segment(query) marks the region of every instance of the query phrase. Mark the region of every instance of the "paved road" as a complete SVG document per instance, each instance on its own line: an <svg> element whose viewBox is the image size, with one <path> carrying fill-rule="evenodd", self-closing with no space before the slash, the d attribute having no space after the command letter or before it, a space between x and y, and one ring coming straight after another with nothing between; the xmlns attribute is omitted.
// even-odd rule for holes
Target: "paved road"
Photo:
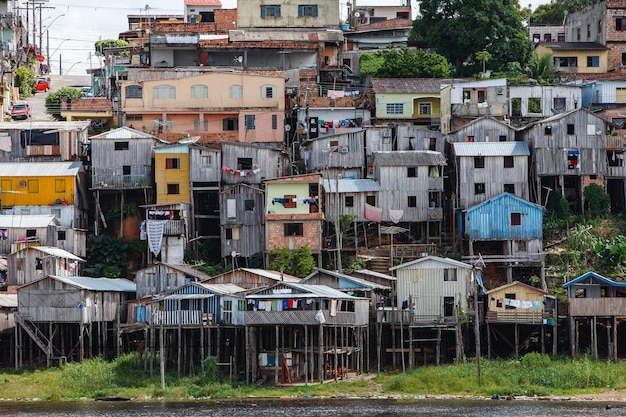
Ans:
<svg viewBox="0 0 626 417"><path fill-rule="evenodd" d="M62 87L74 87L89 86L91 83L90 76L71 76L51 75L51 83L50 90L48 93L44 92L38 92L25 100L31 105L31 119L34 121L52 121L53 119L45 111L45 98L49 92L55 91Z"/></svg>

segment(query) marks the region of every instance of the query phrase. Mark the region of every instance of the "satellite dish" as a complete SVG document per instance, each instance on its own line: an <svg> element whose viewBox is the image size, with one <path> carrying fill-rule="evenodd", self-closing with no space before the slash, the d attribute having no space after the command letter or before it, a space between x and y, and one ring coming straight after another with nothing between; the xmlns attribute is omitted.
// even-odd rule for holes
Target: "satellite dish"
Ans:
<svg viewBox="0 0 626 417"><path fill-rule="evenodd" d="M180 140L179 141L178 143L183 144L192 144L197 142L201 137L202 136L195 136L191 137Z"/></svg>
<svg viewBox="0 0 626 417"><path fill-rule="evenodd" d="M355 12L354 15L354 16L358 18L362 15L358 12Z"/></svg>
<svg viewBox="0 0 626 417"><path fill-rule="evenodd" d="M291 129L291 125L287 124L284 128L285 132L290 132Z"/></svg>
<svg viewBox="0 0 626 417"><path fill-rule="evenodd" d="M235 258L236 257L241 255L241 254L237 252L234 249L231 253L231 257Z"/></svg>

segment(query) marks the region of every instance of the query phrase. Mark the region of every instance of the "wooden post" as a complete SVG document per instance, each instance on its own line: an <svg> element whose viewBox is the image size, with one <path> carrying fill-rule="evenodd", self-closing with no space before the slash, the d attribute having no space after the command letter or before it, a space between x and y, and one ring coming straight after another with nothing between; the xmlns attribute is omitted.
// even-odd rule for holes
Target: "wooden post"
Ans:
<svg viewBox="0 0 626 417"><path fill-rule="evenodd" d="M165 389L165 367L166 363L165 358L165 337L163 321L163 317L161 317L160 330L160 366L161 388L163 392Z"/></svg>
<svg viewBox="0 0 626 417"><path fill-rule="evenodd" d="M475 333L476 354L477 364L477 382L478 386L481 386L481 351L480 328L480 319L478 299L478 281L475 275L474 278L476 282L475 285L474 299L475 319L474 327ZM458 325L457 327L457 335L458 333Z"/></svg>
<svg viewBox="0 0 626 417"><path fill-rule="evenodd" d="M377 375L379 375L381 371L381 351L382 331L382 324L380 321L377 326Z"/></svg>
<svg viewBox="0 0 626 417"><path fill-rule="evenodd" d="M401 353L402 371L404 375L406 371L405 363L404 342L404 334L403 329L404 325L403 321L404 317L404 311L400 311L400 351Z"/></svg>
<svg viewBox="0 0 626 417"><path fill-rule="evenodd" d="M178 344L177 349L177 376L179 380L181 377L181 370L182 350L183 346L182 341L182 318L181 303L178 299L176 304L177 308L178 321L177 332L177 340Z"/></svg>
<svg viewBox="0 0 626 417"><path fill-rule="evenodd" d="M305 338L304 343L304 353L305 357L304 362L306 365L304 369L305 383L305 385L308 385L309 372L308 349L308 332L309 330L308 325L305 325L304 329L304 334Z"/></svg>
<svg viewBox="0 0 626 417"><path fill-rule="evenodd" d="M568 318L570 334L570 353L573 358L576 358L576 335L575 320L572 316L568 317Z"/></svg>
<svg viewBox="0 0 626 417"><path fill-rule="evenodd" d="M278 385L279 379L279 329L278 325L275 325L275 385Z"/></svg>
<svg viewBox="0 0 626 417"><path fill-rule="evenodd" d="M206 357L205 355L204 338L204 325L201 318L199 327L200 349L200 356L199 354L201 365L201 373L204 377L205 373L205 365L204 361ZM246 382L249 383L249 381Z"/></svg>
<svg viewBox="0 0 626 417"><path fill-rule="evenodd" d="M591 332L592 340L592 349L594 360L598 361L598 346L597 325L597 317L593 315L591 323L592 327L592 334Z"/></svg>
<svg viewBox="0 0 626 417"><path fill-rule="evenodd" d="M617 363L618 348L617 343L618 345L617 332L617 319L615 315L612 317L613 333L613 359L614 363Z"/></svg>
<svg viewBox="0 0 626 417"><path fill-rule="evenodd" d="M492 357L492 351L491 332L491 326L488 321L486 325L487 334L488 352L488 359L491 359Z"/></svg>
<svg viewBox="0 0 626 417"><path fill-rule="evenodd" d="M320 383L324 383L324 368L323 370L324 362L324 350L323 352L324 343L323 338L324 334L323 327L323 323L320 323L319 328L319 338L318 355L319 355L318 359L319 379Z"/></svg>
<svg viewBox="0 0 626 417"><path fill-rule="evenodd" d="M334 347L334 365L333 363L334 369L334 377L336 383L338 379L338 352L339 352L337 340L337 334L338 330L336 325L334 328L334 343L333 341Z"/></svg>
<svg viewBox="0 0 626 417"><path fill-rule="evenodd" d="M409 334L408 336L409 338L409 368L412 369L415 367L414 360L414 347L413 332L413 328L409 326L408 330Z"/></svg>
<svg viewBox="0 0 626 417"><path fill-rule="evenodd" d="M514 326L515 336L515 357L518 358L519 358L519 324L516 322Z"/></svg>
<svg viewBox="0 0 626 417"><path fill-rule="evenodd" d="M436 365L440 365L441 347L441 342L442 334L441 327L437 327L437 332L436 351Z"/></svg>

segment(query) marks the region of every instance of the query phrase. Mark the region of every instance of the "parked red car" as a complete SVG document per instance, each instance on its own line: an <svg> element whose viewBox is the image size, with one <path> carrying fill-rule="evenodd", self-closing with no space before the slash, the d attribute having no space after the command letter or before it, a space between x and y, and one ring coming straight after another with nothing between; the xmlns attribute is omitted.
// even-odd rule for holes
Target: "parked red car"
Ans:
<svg viewBox="0 0 626 417"><path fill-rule="evenodd" d="M22 119L27 119L31 116L31 112L29 104L24 102L19 102L21 103L15 103L12 108L11 111L11 116L13 120Z"/></svg>
<svg viewBox="0 0 626 417"><path fill-rule="evenodd" d="M46 92L49 91L50 87L49 80L46 78L41 77L37 79L35 86L36 91L42 91Z"/></svg>

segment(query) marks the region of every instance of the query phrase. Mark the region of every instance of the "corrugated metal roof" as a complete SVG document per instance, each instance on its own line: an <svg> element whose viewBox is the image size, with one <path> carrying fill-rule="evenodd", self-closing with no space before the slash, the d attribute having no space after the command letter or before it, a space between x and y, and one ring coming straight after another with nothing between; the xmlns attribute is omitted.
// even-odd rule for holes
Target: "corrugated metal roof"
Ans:
<svg viewBox="0 0 626 417"><path fill-rule="evenodd" d="M280 272L276 271L270 271L262 269L252 268L240 268L241 270L262 276L268 278L278 281L290 282L294 282L296 283L301 281L301 279L297 277L287 274L282 273L282 277Z"/></svg>
<svg viewBox="0 0 626 417"><path fill-rule="evenodd" d="M26 163L22 162L20 163L0 163L0 177L22 177L35 176L39 177L48 176L75 176L84 169L81 162L28 162Z"/></svg>
<svg viewBox="0 0 626 417"><path fill-rule="evenodd" d="M458 142L452 144L456 156L529 156L530 154L527 143L523 142Z"/></svg>
<svg viewBox="0 0 626 417"><path fill-rule="evenodd" d="M157 140L163 142L165 142L156 137L147 133L124 126L119 128L108 131L91 137L91 139L151 139Z"/></svg>
<svg viewBox="0 0 626 417"><path fill-rule="evenodd" d="M212 6L221 7L222 3L218 0L185 0L185 5L188 6Z"/></svg>
<svg viewBox="0 0 626 417"><path fill-rule="evenodd" d="M195 299L207 299L215 296L215 294L172 294L161 298L164 299L184 300Z"/></svg>
<svg viewBox="0 0 626 417"><path fill-rule="evenodd" d="M272 288L281 285L300 291L300 293L276 293L262 294L256 293L246 296L246 298L260 299L275 298L273 299L307 298L347 299L354 299L359 297L354 297L332 288L325 285L315 285L296 283L285 283L283 284L278 284ZM258 291L262 292L267 290L267 288Z"/></svg>
<svg viewBox="0 0 626 417"><path fill-rule="evenodd" d="M360 274L367 275L384 279L391 281L397 281L397 278L393 276L370 270L366 269L362 269L360 270L356 270L352 272L355 274Z"/></svg>
<svg viewBox="0 0 626 417"><path fill-rule="evenodd" d="M159 146L154 148L154 153L189 153L189 145L187 144L183 144L177 143L175 144L170 144Z"/></svg>
<svg viewBox="0 0 626 417"><path fill-rule="evenodd" d="M0 294L0 307L7 308L17 308L18 304L17 299L17 294L15 293L3 293L5 294Z"/></svg>
<svg viewBox="0 0 626 417"><path fill-rule="evenodd" d="M54 215L0 215L0 227L5 228L39 228L46 227L52 224L59 224Z"/></svg>
<svg viewBox="0 0 626 417"><path fill-rule="evenodd" d="M391 271L401 269L421 263L426 262L432 260L445 264L460 268L473 269L472 265L468 264L449 258L444 258L436 256L431 255L424 257L399 265L395 266L389 269Z"/></svg>
<svg viewBox="0 0 626 417"><path fill-rule="evenodd" d="M40 251L49 255L57 257L62 258L70 259L78 261L85 262L83 259L63 249L55 247L41 246L34 246L29 248L31 248L34 250Z"/></svg>
<svg viewBox="0 0 626 417"><path fill-rule="evenodd" d="M136 287L135 283L129 280L121 278L114 279L110 278L75 277L70 277L50 276L50 278L81 288L89 290L98 291L125 292L136 292Z"/></svg>
<svg viewBox="0 0 626 417"><path fill-rule="evenodd" d="M467 79L457 79L427 78L374 78L370 81L372 82L372 87L375 93L385 93L408 94L412 93L423 94L434 93L435 95L439 95L442 84L449 84L459 82L467 81Z"/></svg>
<svg viewBox="0 0 626 417"><path fill-rule="evenodd" d="M343 279L351 282L358 285L360 287L364 287L372 289L377 289L388 290L392 287L383 285L360 278L333 271L317 268L316 267L317 271L312 273L304 279L302 283L305 284L311 279L320 273L326 274L334 277L339 279ZM344 290L347 288L343 288Z"/></svg>
<svg viewBox="0 0 626 417"><path fill-rule="evenodd" d="M442 153L434 151L386 151L384 152L373 152L373 161L374 165L383 166L398 166L421 165L429 166L436 165L446 165L446 159Z"/></svg>
<svg viewBox="0 0 626 417"><path fill-rule="evenodd" d="M13 130L27 131L34 130L42 130L47 131L51 130L56 131L69 131L86 130L90 125L90 121L33 121L27 120L29 121L15 121L8 123L0 123L0 131Z"/></svg>
<svg viewBox="0 0 626 417"><path fill-rule="evenodd" d="M215 293L224 295L229 294L234 294L246 291L245 289L234 284L217 284L201 283L197 283L197 285L201 286Z"/></svg>
<svg viewBox="0 0 626 417"><path fill-rule="evenodd" d="M536 291L541 293L544 294L548 294L548 292L543 290L539 288L533 287L527 284L517 281L513 281L513 282L494 288L485 292L485 294L489 294L498 291L511 287L516 286L521 286L530 290Z"/></svg>
<svg viewBox="0 0 626 417"><path fill-rule="evenodd" d="M538 46L543 46L547 48L555 51L564 50L604 50L611 49L601 44L594 42L551 42L547 43L543 42L535 45Z"/></svg>
<svg viewBox="0 0 626 417"><path fill-rule="evenodd" d="M324 192L336 193L338 188L340 194L341 193L375 192L380 191L380 186L377 181L369 179L346 179L332 180L324 179L323 182Z"/></svg>

